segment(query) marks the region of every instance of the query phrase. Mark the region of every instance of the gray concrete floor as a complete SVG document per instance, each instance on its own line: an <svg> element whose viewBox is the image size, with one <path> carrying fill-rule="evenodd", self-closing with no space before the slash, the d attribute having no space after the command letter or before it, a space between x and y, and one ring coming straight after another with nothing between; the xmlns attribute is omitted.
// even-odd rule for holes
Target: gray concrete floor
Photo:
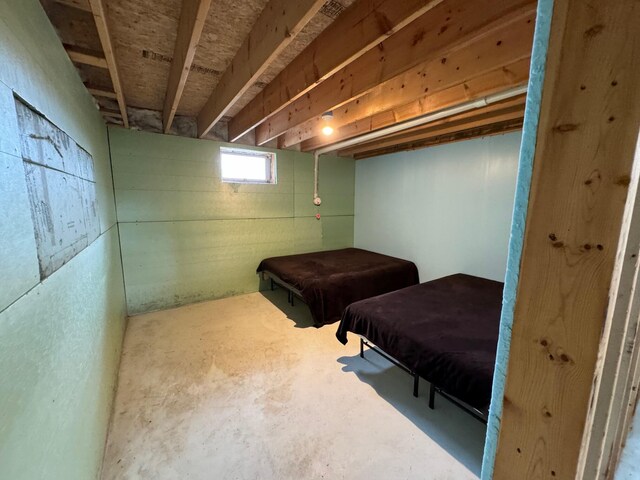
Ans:
<svg viewBox="0 0 640 480"><path fill-rule="evenodd" d="M300 302L290 308L283 290L245 295L132 317L126 335L114 412L103 469L103 479L418 479L456 480L473 479L479 475L485 430L483 425L438 396L434 412L427 407L427 384L423 381L421 398L413 398L411 377L370 351L363 360L358 355L358 340L353 335L345 348L335 338L336 325L313 329L307 307Z"/></svg>

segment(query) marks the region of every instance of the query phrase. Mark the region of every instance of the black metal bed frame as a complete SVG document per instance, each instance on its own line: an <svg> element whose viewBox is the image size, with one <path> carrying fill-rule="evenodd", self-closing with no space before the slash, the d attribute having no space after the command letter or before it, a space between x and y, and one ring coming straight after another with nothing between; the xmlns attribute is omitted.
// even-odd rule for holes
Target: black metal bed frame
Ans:
<svg viewBox="0 0 640 480"><path fill-rule="evenodd" d="M429 400L429 409L435 409L435 396L436 392L444 398L477 420L487 425L487 415L481 411L467 404L448 394L431 382L430 381ZM365 337L360 336L360 357L364 359L364 346L366 345L368 348L392 363L410 375L414 378L413 389L414 398L419 396L419 385L420 375L386 353L378 347L370 343Z"/></svg>
<svg viewBox="0 0 640 480"><path fill-rule="evenodd" d="M487 415L481 411L467 404L448 394L432 383L430 383L429 398L429 409L435 409L435 396L436 392L443 397L482 423L487 424ZM360 357L364 359L364 346L366 345L368 348L411 375L414 378L413 391L414 398L419 396L419 383L420 377L418 373L414 372L409 368L374 345L368 342L364 337L360 336ZM276 284L288 291L288 302L291 306L295 306L295 296L304 302L301 292L269 271L261 272L263 279L270 279L270 288L273 292Z"/></svg>
<svg viewBox="0 0 640 480"><path fill-rule="evenodd" d="M304 302L302 295L299 291L289 284L270 272L266 271L261 272L263 279L270 279L270 288L273 292L276 284L287 290L288 296L288 302L291 306L295 306L295 297L297 297Z"/></svg>

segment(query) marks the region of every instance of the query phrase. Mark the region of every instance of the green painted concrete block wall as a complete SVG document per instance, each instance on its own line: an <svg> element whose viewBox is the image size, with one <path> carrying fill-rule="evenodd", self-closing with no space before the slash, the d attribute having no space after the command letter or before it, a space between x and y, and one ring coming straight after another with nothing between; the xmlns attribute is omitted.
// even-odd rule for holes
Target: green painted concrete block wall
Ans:
<svg viewBox="0 0 640 480"><path fill-rule="evenodd" d="M276 151L278 181L276 185L227 184L220 181L219 152L224 143L131 131L115 127L109 129L128 308L130 314L178 306L189 303L257 291L260 283L255 271L260 259L271 256L353 246L355 164L353 160L333 157L322 157L320 171L320 192L323 202L321 207L313 206L313 155L288 151ZM320 221L315 218L316 212L321 214Z"/></svg>
<svg viewBox="0 0 640 480"><path fill-rule="evenodd" d="M0 4L0 210L0 271L0 475L1 479L94 479L99 475L113 396L125 322L124 292L106 127L37 0L2 0ZM41 282L15 111L14 94L42 114L91 154L94 160L96 188L100 222L100 236L66 264Z"/></svg>

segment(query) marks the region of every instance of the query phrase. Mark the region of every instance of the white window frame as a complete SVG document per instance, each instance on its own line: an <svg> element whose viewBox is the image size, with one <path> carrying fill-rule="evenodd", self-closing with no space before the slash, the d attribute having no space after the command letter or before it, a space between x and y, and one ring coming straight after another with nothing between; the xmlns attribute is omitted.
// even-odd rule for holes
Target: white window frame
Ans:
<svg viewBox="0 0 640 480"><path fill-rule="evenodd" d="M224 183L262 184L277 184L276 154L271 152L253 150L233 147L220 147L220 171L221 181ZM222 158L224 154L231 155L238 155L264 158L266 162L265 180L257 180L238 178L225 178L222 169Z"/></svg>

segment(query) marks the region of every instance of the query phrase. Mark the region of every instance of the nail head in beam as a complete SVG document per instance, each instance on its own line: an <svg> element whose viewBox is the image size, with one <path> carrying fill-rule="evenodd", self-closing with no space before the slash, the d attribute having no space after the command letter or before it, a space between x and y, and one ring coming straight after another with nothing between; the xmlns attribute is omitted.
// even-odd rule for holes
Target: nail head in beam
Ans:
<svg viewBox="0 0 640 480"><path fill-rule="evenodd" d="M212 0L183 0L174 50L163 108L163 125L164 133L168 133L180 101L195 53L208 13Z"/></svg>
<svg viewBox="0 0 640 480"><path fill-rule="evenodd" d="M89 2L96 26L112 82L116 97L123 120L124 126L128 128L129 125L124 96L117 63L109 30L103 0L89 0Z"/></svg>

